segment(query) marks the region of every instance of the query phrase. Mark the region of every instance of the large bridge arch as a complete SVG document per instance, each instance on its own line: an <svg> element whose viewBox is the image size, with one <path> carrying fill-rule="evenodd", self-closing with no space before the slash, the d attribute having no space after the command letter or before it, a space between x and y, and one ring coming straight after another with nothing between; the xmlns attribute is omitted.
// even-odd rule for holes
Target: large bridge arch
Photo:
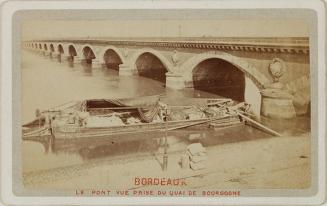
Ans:
<svg viewBox="0 0 327 206"><path fill-rule="evenodd" d="M99 60L105 64L107 68L115 69L119 69L119 65L122 64L126 63L126 59L122 52L116 47L112 46L106 46L100 51L99 58L103 57L102 58L102 60Z"/></svg>
<svg viewBox="0 0 327 206"><path fill-rule="evenodd" d="M137 72L140 76L144 76L148 78L154 79L161 82L166 83L166 73L169 72L173 71L173 66L167 58L160 52L153 49L144 48L146 49L137 50L132 56L130 60L130 65L132 70Z"/></svg>
<svg viewBox="0 0 327 206"><path fill-rule="evenodd" d="M261 101L261 97L260 90L263 89L263 85L270 81L254 67L242 59L231 55L226 53L213 53L209 52L195 55L182 64L179 72L183 74L185 82L194 87L194 73L197 68L198 70L200 65L212 60L214 65L206 68L215 69L216 73L223 72L228 74L223 77L224 79L227 75L228 82L230 80L232 85L238 81L239 81L236 86L240 88L244 94L242 98L238 96L236 100L244 101L252 105L252 112L257 115L260 116ZM210 74L211 78L215 76L214 74ZM217 79L217 82L224 80L222 79ZM226 96L232 98L234 96ZM217 63L218 62L222 62L221 64ZM235 76L231 78L230 76ZM235 71L239 70L240 72ZM242 84L244 84L242 88Z"/></svg>
<svg viewBox="0 0 327 206"><path fill-rule="evenodd" d="M172 72L173 70L173 64L159 51L155 50L151 48L142 48L144 49L137 50L132 56L130 60L130 61L132 68L133 69L137 70L136 66L135 64L137 60L141 55L145 53L149 53L157 57L162 63L166 68L169 71L167 72Z"/></svg>
<svg viewBox="0 0 327 206"><path fill-rule="evenodd" d="M204 53L198 54L190 58L182 64L180 68L180 72L184 74L185 78L186 76L188 81L191 76L192 76L192 72L195 67L195 66L204 61L210 59L214 59L214 58L223 60L233 65L245 73L245 75L251 79L258 88L258 89L262 89L265 84L270 81L262 74L260 74L260 71L256 68L251 65L247 62L240 58L223 52L217 53L205 52L207 53Z"/></svg>
<svg viewBox="0 0 327 206"><path fill-rule="evenodd" d="M85 44L81 46L80 47L80 51L79 51L82 57L85 57L84 51L88 48L91 50L94 56L93 55L92 59L99 59L96 48L93 46L89 44Z"/></svg>

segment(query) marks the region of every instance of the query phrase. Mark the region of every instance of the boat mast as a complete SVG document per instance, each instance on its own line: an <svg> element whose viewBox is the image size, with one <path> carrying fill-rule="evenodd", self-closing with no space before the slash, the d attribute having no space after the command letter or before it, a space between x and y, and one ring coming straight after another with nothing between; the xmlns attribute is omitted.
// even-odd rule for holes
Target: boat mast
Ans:
<svg viewBox="0 0 327 206"><path fill-rule="evenodd" d="M168 163L168 153L167 155L168 143L167 139L168 131L168 120L167 122L168 118L168 110L166 107L165 112L165 137L164 148L163 163L163 170L166 171L167 171Z"/></svg>

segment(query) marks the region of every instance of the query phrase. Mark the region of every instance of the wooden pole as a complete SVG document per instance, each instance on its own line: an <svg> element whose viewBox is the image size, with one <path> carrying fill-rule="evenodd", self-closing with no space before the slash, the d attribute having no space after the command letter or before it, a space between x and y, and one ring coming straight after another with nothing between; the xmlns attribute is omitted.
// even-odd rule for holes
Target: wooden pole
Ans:
<svg viewBox="0 0 327 206"><path fill-rule="evenodd" d="M238 111L236 111L238 115L250 122L261 128L266 131L276 136L280 136L278 137L282 136L281 134L269 128L258 122L257 122L254 120L242 114Z"/></svg>
<svg viewBox="0 0 327 206"><path fill-rule="evenodd" d="M218 118L208 119L204 120L204 121L192 123L189 124L176 127L173 127L166 130L168 131L175 130L188 127L202 124L207 123L209 122L218 120L222 118L223 117L216 117Z"/></svg>
<svg viewBox="0 0 327 206"><path fill-rule="evenodd" d="M167 109L166 108L165 115L165 141L164 148L163 163L163 170L166 171L167 171L168 163L168 155L167 151L168 147L168 139L167 141L168 133L168 127L167 123L168 119L167 113Z"/></svg>

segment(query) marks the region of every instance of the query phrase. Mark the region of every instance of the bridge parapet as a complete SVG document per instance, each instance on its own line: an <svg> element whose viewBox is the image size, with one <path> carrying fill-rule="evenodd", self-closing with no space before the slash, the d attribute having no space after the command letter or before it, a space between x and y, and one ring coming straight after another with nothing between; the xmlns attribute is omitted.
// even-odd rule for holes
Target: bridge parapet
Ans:
<svg viewBox="0 0 327 206"><path fill-rule="evenodd" d="M244 51L276 53L302 53L306 54L309 53L309 39L305 37L301 38L297 37L277 38L237 38L225 37L223 38L166 38L162 39L158 38L118 39L109 38L93 39L86 38L76 39L62 39L40 40L34 40L37 42L51 41L52 42L64 42L82 44L109 45L128 47L153 47L157 48L180 49L196 49L232 51Z"/></svg>

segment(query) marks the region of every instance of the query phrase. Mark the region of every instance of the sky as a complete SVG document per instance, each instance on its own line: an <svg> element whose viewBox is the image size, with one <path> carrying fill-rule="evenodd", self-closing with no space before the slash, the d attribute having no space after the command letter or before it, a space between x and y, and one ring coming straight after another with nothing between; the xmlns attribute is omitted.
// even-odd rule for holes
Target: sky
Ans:
<svg viewBox="0 0 327 206"><path fill-rule="evenodd" d="M167 19L165 20L94 20L90 21L84 20L27 20L22 22L21 27L23 40L51 38L91 37L121 37L125 38L136 37L220 37L309 37L309 25L302 20L268 19L257 20L249 19L236 19L214 20L175 20Z"/></svg>

